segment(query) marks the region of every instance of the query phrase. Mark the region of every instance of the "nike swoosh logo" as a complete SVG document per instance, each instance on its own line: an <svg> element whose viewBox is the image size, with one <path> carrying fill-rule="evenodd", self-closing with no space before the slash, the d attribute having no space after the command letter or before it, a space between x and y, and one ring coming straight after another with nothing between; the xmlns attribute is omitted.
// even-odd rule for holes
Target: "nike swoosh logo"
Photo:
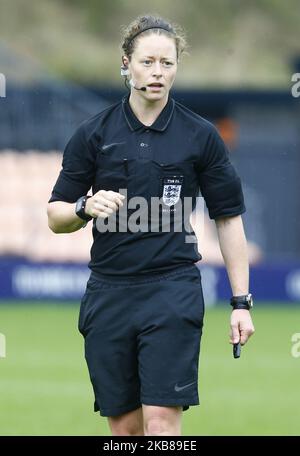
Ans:
<svg viewBox="0 0 300 456"><path fill-rule="evenodd" d="M196 383L195 381L191 383L183 386L181 387L180 387L176 384L174 389L175 389L176 392L178 392L194 384L195 383Z"/></svg>
<svg viewBox="0 0 300 456"><path fill-rule="evenodd" d="M126 142L118 142L114 143L108 144L103 145L101 149L104 150L106 150L116 145L126 144L124 143Z"/></svg>

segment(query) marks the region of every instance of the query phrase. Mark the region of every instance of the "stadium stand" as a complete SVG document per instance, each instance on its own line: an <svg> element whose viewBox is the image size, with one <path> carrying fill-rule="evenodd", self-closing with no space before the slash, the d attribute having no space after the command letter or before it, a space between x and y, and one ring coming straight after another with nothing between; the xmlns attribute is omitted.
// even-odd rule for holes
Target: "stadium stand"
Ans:
<svg viewBox="0 0 300 456"><path fill-rule="evenodd" d="M25 257L31 260L40 261L89 261L89 251L92 241L92 235L90 226L74 233L57 235L51 232L48 226L46 210L47 202L60 169L62 156L60 152L50 151L46 154L42 154L38 151L28 151L22 154L12 150L3 150L0 154L0 168L2 172L0 195L2 205L0 248L0 255Z"/></svg>

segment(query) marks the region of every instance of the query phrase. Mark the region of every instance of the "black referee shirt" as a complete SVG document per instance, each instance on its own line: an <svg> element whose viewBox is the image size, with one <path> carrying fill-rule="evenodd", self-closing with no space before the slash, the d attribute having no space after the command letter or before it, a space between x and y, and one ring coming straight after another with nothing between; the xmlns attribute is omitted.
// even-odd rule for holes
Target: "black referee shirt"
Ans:
<svg viewBox="0 0 300 456"><path fill-rule="evenodd" d="M60 201L75 203L78 198L88 193L91 187L93 194L101 189L119 191L126 188L128 201L135 196L142 196L150 203L151 196L161 198L166 202L165 207L171 218L184 197L190 197L193 201L193 209L200 190L208 209L210 218L239 215L245 211L243 195L240 180L228 158L228 150L216 129L212 124L170 97L166 105L152 126L146 126L139 121L130 107L128 94L120 101L82 123L68 142L63 155L62 169L55 185L49 202ZM93 224L93 242L89 267L94 271L109 275L132 275L154 272L168 271L184 264L194 263L201 259L196 243L186 241L188 235L193 237L194 233L184 228L180 231L172 229L168 232L161 229L153 231L139 231L135 232L120 230L99 232L95 218ZM133 210L128 208L127 214L132 214Z"/></svg>

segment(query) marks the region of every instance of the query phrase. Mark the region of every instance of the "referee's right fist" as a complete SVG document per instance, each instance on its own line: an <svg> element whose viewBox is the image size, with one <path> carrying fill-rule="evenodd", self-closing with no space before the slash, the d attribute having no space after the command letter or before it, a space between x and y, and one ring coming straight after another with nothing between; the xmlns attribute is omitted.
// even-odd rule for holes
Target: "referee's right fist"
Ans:
<svg viewBox="0 0 300 456"><path fill-rule="evenodd" d="M106 218L108 217L119 209L119 207L122 207L125 196L117 192L112 191L100 190L95 194L87 200L85 210L86 213L94 218L100 217L102 218Z"/></svg>

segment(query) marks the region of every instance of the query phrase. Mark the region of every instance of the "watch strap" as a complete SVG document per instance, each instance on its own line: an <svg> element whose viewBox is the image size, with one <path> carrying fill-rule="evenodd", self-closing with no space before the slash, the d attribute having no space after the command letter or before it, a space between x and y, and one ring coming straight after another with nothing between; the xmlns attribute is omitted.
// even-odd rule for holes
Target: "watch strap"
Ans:
<svg viewBox="0 0 300 456"><path fill-rule="evenodd" d="M231 304L233 309L234 310L239 309L250 310L251 306L250 308L249 304L243 304L239 303L241 304Z"/></svg>
<svg viewBox="0 0 300 456"><path fill-rule="evenodd" d="M253 303L252 294L248 293L250 294L238 296L233 296L230 301L230 303L234 310L237 309L244 309L249 310L253 307Z"/></svg>
<svg viewBox="0 0 300 456"><path fill-rule="evenodd" d="M86 195L79 198L76 203L76 215L82 219L83 220L87 222L91 220L92 220L93 217L87 214L86 215L85 208L87 199L91 197L91 196Z"/></svg>

